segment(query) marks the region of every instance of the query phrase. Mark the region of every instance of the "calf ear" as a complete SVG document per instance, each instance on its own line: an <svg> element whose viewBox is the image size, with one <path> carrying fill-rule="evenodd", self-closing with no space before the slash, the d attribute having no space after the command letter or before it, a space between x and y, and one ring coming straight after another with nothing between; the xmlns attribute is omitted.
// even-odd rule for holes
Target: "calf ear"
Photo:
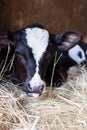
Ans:
<svg viewBox="0 0 87 130"><path fill-rule="evenodd" d="M0 29L0 48L3 49L8 47L8 45L13 46L15 46L15 44L11 39L10 41L9 34L6 33L8 32L3 32L2 30L2 33Z"/></svg>
<svg viewBox="0 0 87 130"><path fill-rule="evenodd" d="M63 33L58 34L60 35L55 35L55 42L57 43L58 47L61 51L66 51L73 47L75 45L81 40L82 36L79 32L72 30L70 30Z"/></svg>
<svg viewBox="0 0 87 130"><path fill-rule="evenodd" d="M3 39L1 40L0 41L0 48L3 49L8 47L9 46L13 46L14 48L14 43L11 41L7 39Z"/></svg>

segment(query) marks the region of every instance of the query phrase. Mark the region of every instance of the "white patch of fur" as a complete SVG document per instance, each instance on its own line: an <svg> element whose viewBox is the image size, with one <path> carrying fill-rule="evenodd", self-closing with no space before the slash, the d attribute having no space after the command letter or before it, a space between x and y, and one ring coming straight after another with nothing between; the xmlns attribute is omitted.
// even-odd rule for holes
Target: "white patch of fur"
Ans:
<svg viewBox="0 0 87 130"><path fill-rule="evenodd" d="M30 82L29 82L31 87L37 87L43 85L45 86L45 82L42 80L41 79L41 78L38 72L39 70L39 64L38 63L40 59L46 50L47 46L48 46L49 38L49 34L47 30L38 28L39 27L34 27L36 28L27 28L26 31L26 37L28 46L32 49L32 51L34 58L36 62L36 72L32 78Z"/></svg>
<svg viewBox="0 0 87 130"><path fill-rule="evenodd" d="M40 75L36 72L30 81L31 82L29 82L31 87L34 88L32 87L44 86L45 88L45 83L42 79L41 81Z"/></svg>
<svg viewBox="0 0 87 130"><path fill-rule="evenodd" d="M45 52L48 45L49 38L49 34L47 30L38 28L39 27L34 27L36 28L27 28L26 31L26 35L28 46L32 48L32 52L36 61L37 65L38 63L38 62L43 54Z"/></svg>
<svg viewBox="0 0 87 130"><path fill-rule="evenodd" d="M77 63L79 64L83 62L84 61L86 61L86 58L84 52L80 46L78 45L75 46L71 49L68 51L68 54L70 57L72 59ZM80 51L82 55L82 58L79 57L78 54Z"/></svg>

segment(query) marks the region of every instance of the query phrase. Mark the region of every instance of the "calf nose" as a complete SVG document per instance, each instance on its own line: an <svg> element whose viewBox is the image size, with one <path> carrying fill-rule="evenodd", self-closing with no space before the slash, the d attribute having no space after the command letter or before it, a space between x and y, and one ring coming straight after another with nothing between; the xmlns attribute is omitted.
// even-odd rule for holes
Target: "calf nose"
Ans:
<svg viewBox="0 0 87 130"><path fill-rule="evenodd" d="M28 93L28 92L32 91L32 87L31 89L30 85L26 84L24 84L22 88L24 92Z"/></svg>
<svg viewBox="0 0 87 130"><path fill-rule="evenodd" d="M45 87L44 85L36 86L31 87L30 84L27 84L23 86L23 91L27 93L27 94L32 96L32 94L38 94L40 96L42 93Z"/></svg>

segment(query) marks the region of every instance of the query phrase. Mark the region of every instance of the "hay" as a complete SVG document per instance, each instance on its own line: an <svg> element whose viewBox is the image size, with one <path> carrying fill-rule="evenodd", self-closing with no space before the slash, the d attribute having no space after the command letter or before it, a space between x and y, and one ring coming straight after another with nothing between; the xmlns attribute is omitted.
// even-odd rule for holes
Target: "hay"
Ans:
<svg viewBox="0 0 87 130"><path fill-rule="evenodd" d="M19 86L14 85L11 81L3 80L0 84L0 130L87 130L87 73L85 69L81 67L80 72L77 76L77 73L74 72L74 78L70 80L61 87L64 89L57 88L51 89L53 88L47 87L47 89L46 94L41 97L37 99L31 99L23 92L21 87Z"/></svg>

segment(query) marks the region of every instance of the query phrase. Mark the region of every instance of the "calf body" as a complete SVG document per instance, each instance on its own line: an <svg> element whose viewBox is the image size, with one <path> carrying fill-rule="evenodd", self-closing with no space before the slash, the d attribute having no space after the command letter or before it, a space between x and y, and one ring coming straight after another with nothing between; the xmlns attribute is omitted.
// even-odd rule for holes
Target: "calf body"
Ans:
<svg viewBox="0 0 87 130"><path fill-rule="evenodd" d="M80 42L80 43L68 51L68 52L67 56L71 58L73 62L74 62L78 64L83 64L81 63L87 62L87 44L83 42Z"/></svg>
<svg viewBox="0 0 87 130"><path fill-rule="evenodd" d="M57 64L56 65L54 74L53 83L54 86L59 86L63 81L65 82L67 78L68 75L67 74L68 69L73 66L75 65L79 65L82 64L87 63L87 44L83 42L79 42L79 43L69 50L62 53L62 55L59 60ZM46 76L46 82L50 83L49 82L51 81L51 76L49 75L52 75L52 70L54 63L54 61L52 61L48 67L47 73ZM57 59L59 56L60 55L57 55Z"/></svg>

